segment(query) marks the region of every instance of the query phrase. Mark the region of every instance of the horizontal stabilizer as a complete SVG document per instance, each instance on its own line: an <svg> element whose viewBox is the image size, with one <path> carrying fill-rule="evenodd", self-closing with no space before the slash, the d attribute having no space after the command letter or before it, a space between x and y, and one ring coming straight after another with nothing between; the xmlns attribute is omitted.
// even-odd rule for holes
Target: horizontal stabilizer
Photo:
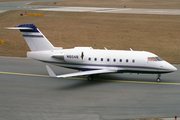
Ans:
<svg viewBox="0 0 180 120"><path fill-rule="evenodd" d="M13 29L26 30L33 30L33 28L25 27L6 27L6 29Z"/></svg>
<svg viewBox="0 0 180 120"><path fill-rule="evenodd" d="M85 71L73 73L61 75L57 75L57 77L55 74L47 64L46 67L50 77L64 78L69 77L79 76L90 75L96 74L109 73L115 72L116 71L106 70L107 69L97 70Z"/></svg>

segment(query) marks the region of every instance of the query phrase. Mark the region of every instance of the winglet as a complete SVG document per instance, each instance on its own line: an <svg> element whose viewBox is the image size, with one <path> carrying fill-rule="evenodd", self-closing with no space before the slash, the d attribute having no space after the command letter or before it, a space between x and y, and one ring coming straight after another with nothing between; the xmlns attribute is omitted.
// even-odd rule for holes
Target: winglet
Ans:
<svg viewBox="0 0 180 120"><path fill-rule="evenodd" d="M46 65L46 68L50 77L58 77L56 75L48 65Z"/></svg>

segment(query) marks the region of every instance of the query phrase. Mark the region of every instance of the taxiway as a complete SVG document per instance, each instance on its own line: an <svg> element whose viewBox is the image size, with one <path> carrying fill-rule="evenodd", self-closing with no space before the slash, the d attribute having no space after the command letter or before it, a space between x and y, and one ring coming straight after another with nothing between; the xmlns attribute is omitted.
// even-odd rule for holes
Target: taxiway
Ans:
<svg viewBox="0 0 180 120"><path fill-rule="evenodd" d="M77 120L81 119L86 120L106 120L123 119L146 118L173 117L179 114L180 108L179 109L180 90L179 71L169 74L162 75L162 82L158 83L154 82L157 75L115 74L100 75L96 80L91 82L87 81L85 77L81 77L62 79L48 77L47 70L46 72L45 64L31 59L23 58L0 57L0 97L0 119L7 120L12 119L16 120L21 119L31 119L42 120L46 119ZM73 72L72 70L54 66L50 67L58 74ZM180 65L175 67L180 68Z"/></svg>

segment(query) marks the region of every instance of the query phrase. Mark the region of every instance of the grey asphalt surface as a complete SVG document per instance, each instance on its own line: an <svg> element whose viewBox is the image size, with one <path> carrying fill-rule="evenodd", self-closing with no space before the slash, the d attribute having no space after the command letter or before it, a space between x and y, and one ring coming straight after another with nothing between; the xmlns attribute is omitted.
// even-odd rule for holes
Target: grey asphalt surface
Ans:
<svg viewBox="0 0 180 120"><path fill-rule="evenodd" d="M116 74L112 74L100 75L96 80L91 82L87 81L85 77L79 77L63 79L55 78L51 78L47 76L48 74L45 67L46 64L31 59L23 58L0 57L0 119L5 120L22 120L26 119L33 120L33 119L40 120L107 120L117 120L141 118L172 118L179 115L180 107L179 98L180 100L180 77L179 70L176 72L162 75L162 80L161 84L154 82L156 78L156 75ZM75 71L50 65L51 68L58 74L73 72ZM180 69L179 65L175 66ZM36 75L44 75L42 76L34 76ZM2 73L7 72L9 73Z"/></svg>
<svg viewBox="0 0 180 120"><path fill-rule="evenodd" d="M100 7L102 8L96 7L54 7L50 8L51 7L47 8L38 8L34 10L50 11L56 11L73 12L88 12L105 13L117 13L134 14L151 14L168 15L180 15L180 9L150 9L144 8L146 9L140 8L104 8Z"/></svg>
<svg viewBox="0 0 180 120"><path fill-rule="evenodd" d="M57 11L74 12L94 12L101 13L99 12L112 13L118 13L135 14L152 14L169 15L180 15L180 9L151 9L133 8L114 8L90 7L67 7L63 6L59 7L55 6L39 6L25 5L32 2L53 1L55 0L37 0L35 1L27 1L9 2L0 2L0 13L3 12L5 11L3 10L34 10L51 11Z"/></svg>
<svg viewBox="0 0 180 120"><path fill-rule="evenodd" d="M35 1L24 1L10 2L0 2L0 10L31 10L39 8L50 8L47 6L34 6L26 5L27 3L36 2L40 2L51 1L55 1L53 0L35 0L37 1L33 0Z"/></svg>

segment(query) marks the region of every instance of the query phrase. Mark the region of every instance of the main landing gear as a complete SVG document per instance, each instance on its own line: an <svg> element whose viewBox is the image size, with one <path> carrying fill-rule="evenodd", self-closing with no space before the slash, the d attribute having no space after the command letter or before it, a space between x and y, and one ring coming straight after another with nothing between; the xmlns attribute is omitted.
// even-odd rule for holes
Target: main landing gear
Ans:
<svg viewBox="0 0 180 120"><path fill-rule="evenodd" d="M87 78L88 81L93 81L94 77L93 75L89 75Z"/></svg>
<svg viewBox="0 0 180 120"><path fill-rule="evenodd" d="M96 76L97 78L98 74L95 75L89 75L87 78L88 81L93 81Z"/></svg>
<svg viewBox="0 0 180 120"><path fill-rule="evenodd" d="M161 74L158 74L156 81L157 82L161 82L161 78L160 80Z"/></svg>

